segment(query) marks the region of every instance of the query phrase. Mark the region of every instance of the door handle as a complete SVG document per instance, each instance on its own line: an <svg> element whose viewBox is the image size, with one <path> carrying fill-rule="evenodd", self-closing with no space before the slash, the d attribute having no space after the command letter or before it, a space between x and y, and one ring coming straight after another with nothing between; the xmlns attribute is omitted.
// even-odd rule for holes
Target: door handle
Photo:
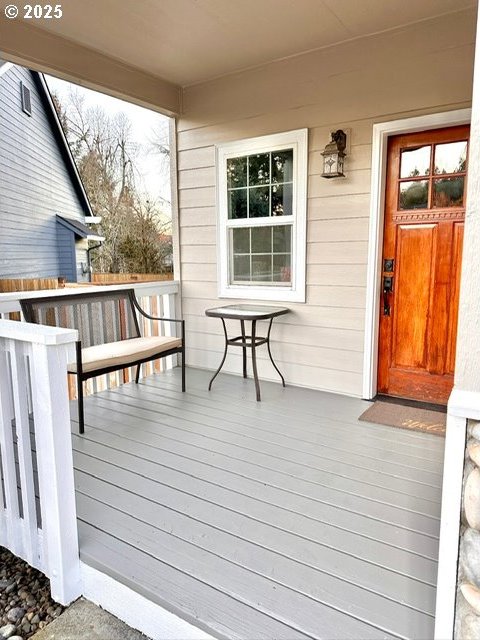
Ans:
<svg viewBox="0 0 480 640"><path fill-rule="evenodd" d="M393 277L389 276L383 278L383 316L390 316L390 301L389 296L393 291Z"/></svg>

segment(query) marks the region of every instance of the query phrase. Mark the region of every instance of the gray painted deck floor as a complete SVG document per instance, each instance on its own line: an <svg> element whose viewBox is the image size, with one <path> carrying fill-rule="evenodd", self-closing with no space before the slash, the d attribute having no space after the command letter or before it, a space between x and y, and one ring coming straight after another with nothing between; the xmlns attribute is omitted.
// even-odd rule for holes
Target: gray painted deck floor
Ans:
<svg viewBox="0 0 480 640"><path fill-rule="evenodd" d="M433 637L434 609L444 439L435 436L357 422L367 404L361 400L263 382L261 404L254 400L253 381L221 374L210 393L206 390L210 373L189 369L186 394L181 393L178 369L93 396L86 399L86 434L73 437L81 558L88 564L99 569L218 637L237 640L411 638L426 640Z"/></svg>

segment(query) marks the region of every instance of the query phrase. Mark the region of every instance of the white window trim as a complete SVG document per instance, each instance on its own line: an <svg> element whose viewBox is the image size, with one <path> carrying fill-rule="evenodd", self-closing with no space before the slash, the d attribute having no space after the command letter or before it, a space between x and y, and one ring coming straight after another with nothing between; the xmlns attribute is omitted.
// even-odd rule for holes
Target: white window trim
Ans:
<svg viewBox="0 0 480 640"><path fill-rule="evenodd" d="M229 298L276 301L305 302L306 282L306 226L307 192L308 138L308 128L216 145L217 194L218 293L220 298ZM291 286L248 285L230 284L229 273L229 227L248 227L265 225L266 220L262 218L250 218L228 221L227 159L242 155L280 150L287 147L294 149L293 189L292 252L292 281ZM274 219L269 218L268 223L274 225L290 224L291 217L279 217Z"/></svg>

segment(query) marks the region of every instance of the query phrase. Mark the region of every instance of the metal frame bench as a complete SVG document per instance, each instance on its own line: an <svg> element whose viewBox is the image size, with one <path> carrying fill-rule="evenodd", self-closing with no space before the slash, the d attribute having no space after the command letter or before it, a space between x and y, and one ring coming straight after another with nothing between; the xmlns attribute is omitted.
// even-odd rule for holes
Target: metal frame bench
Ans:
<svg viewBox="0 0 480 640"><path fill-rule="evenodd" d="M25 321L37 324L76 329L80 335L76 345L76 362L68 364L68 372L77 376L77 391L79 432L84 434L83 382L93 377L133 366L137 367L135 380L138 384L141 364L150 361L175 354L181 354L182 366L182 392L185 392L185 320L155 317L145 312L138 303L133 289L102 291L89 291L70 295L59 295L25 299L20 302ZM181 324L181 337L159 336L142 337L137 312L144 317L156 321Z"/></svg>

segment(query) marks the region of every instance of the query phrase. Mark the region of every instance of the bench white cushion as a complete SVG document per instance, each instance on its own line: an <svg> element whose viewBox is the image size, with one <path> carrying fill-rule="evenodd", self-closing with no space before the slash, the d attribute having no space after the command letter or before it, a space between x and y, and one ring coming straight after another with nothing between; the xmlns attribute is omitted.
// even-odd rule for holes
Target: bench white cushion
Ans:
<svg viewBox="0 0 480 640"><path fill-rule="evenodd" d="M135 338L88 347L82 349L82 362L83 372L89 372L115 366L127 366L136 361L143 359L147 359L157 354L176 348L181 347L182 340L174 337L167 337L153 336ZM77 370L77 364L76 362L68 364L68 371L75 374Z"/></svg>

